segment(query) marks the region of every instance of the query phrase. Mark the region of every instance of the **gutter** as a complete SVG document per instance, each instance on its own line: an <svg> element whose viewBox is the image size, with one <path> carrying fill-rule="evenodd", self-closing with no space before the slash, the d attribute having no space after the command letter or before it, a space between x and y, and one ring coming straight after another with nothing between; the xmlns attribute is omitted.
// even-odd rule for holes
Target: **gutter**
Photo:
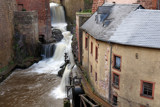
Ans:
<svg viewBox="0 0 160 107"><path fill-rule="evenodd" d="M111 81L111 78L112 74L111 76L112 71L111 73L112 69L112 66L111 68L112 62L112 44L113 43L109 42L110 46L110 65L109 78L109 98L108 96L109 100L109 103L113 102L111 100L111 83L112 85Z"/></svg>
<svg viewBox="0 0 160 107"><path fill-rule="evenodd" d="M157 0L157 8L159 11L160 7L160 0Z"/></svg>

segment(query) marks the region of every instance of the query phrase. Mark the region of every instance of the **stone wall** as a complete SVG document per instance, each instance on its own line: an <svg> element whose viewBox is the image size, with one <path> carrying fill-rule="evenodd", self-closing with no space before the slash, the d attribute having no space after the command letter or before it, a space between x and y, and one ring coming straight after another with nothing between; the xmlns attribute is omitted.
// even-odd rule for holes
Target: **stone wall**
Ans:
<svg viewBox="0 0 160 107"><path fill-rule="evenodd" d="M18 61L22 61L25 57L34 56L32 57L37 56L38 56L39 52L37 49L38 49L38 44L39 42L38 37L39 39L38 32L38 15L36 11L28 12L30 11L18 11L14 13L14 17L15 33L15 38L14 36L15 44L14 42L16 56L18 60Z"/></svg>
<svg viewBox="0 0 160 107"><path fill-rule="evenodd" d="M75 25L76 16L75 18L76 12L77 12L81 10L84 10L91 9L92 5L92 1L94 0L62 0L62 5L64 6L66 14L67 21L73 24L74 23Z"/></svg>
<svg viewBox="0 0 160 107"><path fill-rule="evenodd" d="M49 40L51 36L51 22L50 13L49 0L17 0L18 8L20 12L22 9L23 8L27 10L25 11L29 11L36 10L38 13L38 19L39 21L38 20L39 24L38 22L39 26L39 35L44 35L45 39L49 41Z"/></svg>
<svg viewBox="0 0 160 107"><path fill-rule="evenodd" d="M0 71L1 71L5 70L10 63L11 63L14 56L13 55L13 49L12 45L13 41L14 30L13 23L13 13L16 9L17 11L16 4L16 0L0 0Z"/></svg>
<svg viewBox="0 0 160 107"><path fill-rule="evenodd" d="M105 0L105 2L112 3L114 2L118 4L141 4L144 8L149 9L158 9L158 1L160 2L160 0L109 0Z"/></svg>

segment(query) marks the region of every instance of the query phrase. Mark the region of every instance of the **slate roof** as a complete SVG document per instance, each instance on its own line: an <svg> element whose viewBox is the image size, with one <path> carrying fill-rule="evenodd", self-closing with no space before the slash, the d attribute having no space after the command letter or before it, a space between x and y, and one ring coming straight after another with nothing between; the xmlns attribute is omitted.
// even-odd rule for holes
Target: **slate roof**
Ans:
<svg viewBox="0 0 160 107"><path fill-rule="evenodd" d="M96 12L80 27L96 39L101 41L108 42L116 43L126 45L136 46L154 48L160 48L160 10L156 10L138 9L143 7L137 4L124 5L126 4L114 4L116 5L110 4L105 4L99 8L97 12Z"/></svg>
<svg viewBox="0 0 160 107"><path fill-rule="evenodd" d="M99 7L97 12L96 12L80 27L84 30L95 38L95 39L103 41L108 41L112 35L113 35L117 28L119 24L120 25L122 21L130 12L134 11L139 8L143 8L138 4L111 4L105 3L107 4L103 4L103 6Z"/></svg>
<svg viewBox="0 0 160 107"><path fill-rule="evenodd" d="M137 46L153 48L160 48L160 10L154 10L138 9L138 10L131 12L122 22L118 27L113 36L110 37L108 41L121 44L128 45ZM106 35L105 35L103 36L108 36Z"/></svg>

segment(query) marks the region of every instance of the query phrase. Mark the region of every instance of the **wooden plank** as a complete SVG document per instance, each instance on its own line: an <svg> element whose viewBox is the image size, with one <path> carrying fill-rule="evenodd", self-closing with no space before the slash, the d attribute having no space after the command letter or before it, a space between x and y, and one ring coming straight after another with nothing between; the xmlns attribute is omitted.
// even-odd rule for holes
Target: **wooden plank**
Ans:
<svg viewBox="0 0 160 107"><path fill-rule="evenodd" d="M98 105L93 104L93 103L86 98L85 99L84 95L80 95L80 97L93 107L98 107Z"/></svg>

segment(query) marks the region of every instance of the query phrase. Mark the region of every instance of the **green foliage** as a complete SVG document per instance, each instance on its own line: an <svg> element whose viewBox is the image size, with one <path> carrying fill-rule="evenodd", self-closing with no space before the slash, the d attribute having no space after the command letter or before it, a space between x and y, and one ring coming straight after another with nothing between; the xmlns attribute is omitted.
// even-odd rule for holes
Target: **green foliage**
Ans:
<svg viewBox="0 0 160 107"><path fill-rule="evenodd" d="M25 7L24 9L23 7L22 11L26 11Z"/></svg>
<svg viewBox="0 0 160 107"><path fill-rule="evenodd" d="M27 62L25 61L33 60L35 58L32 56L28 56L30 57L26 57L22 62Z"/></svg>
<svg viewBox="0 0 160 107"><path fill-rule="evenodd" d="M64 107L70 107L70 101L67 99L65 99L64 102Z"/></svg>
<svg viewBox="0 0 160 107"><path fill-rule="evenodd" d="M88 4L92 3L93 0L85 0L85 3L89 3Z"/></svg>
<svg viewBox="0 0 160 107"><path fill-rule="evenodd" d="M6 71L8 68L8 66L7 66L0 68L0 72Z"/></svg>
<svg viewBox="0 0 160 107"><path fill-rule="evenodd" d="M89 77L86 71L84 71L84 76L87 81L89 84L92 90L93 93L95 90L93 86Z"/></svg>
<svg viewBox="0 0 160 107"><path fill-rule="evenodd" d="M87 9L87 10L80 11L83 13L91 13L92 12L91 9Z"/></svg>
<svg viewBox="0 0 160 107"><path fill-rule="evenodd" d="M8 70L10 66L11 66L15 63L14 62L13 60L9 62L7 66L0 68L0 72L2 72Z"/></svg>

